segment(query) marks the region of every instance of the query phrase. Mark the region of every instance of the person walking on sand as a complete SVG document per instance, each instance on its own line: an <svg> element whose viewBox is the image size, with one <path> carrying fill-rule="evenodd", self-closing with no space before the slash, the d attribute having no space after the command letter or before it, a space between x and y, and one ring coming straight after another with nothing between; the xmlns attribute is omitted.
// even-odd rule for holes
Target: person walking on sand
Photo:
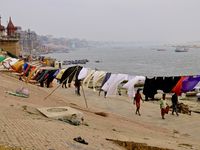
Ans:
<svg viewBox="0 0 200 150"><path fill-rule="evenodd" d="M136 105L136 112L134 112L140 116L141 115L140 112L140 101L143 100L141 95L140 93L141 89L138 89L135 95L133 103ZM144 102L145 101L143 101L143 102Z"/></svg>
<svg viewBox="0 0 200 150"><path fill-rule="evenodd" d="M169 107L165 99L166 94L164 93L162 96L162 100L161 98L160 103L161 115L162 119L165 119L165 117L164 117L167 112L168 115Z"/></svg>
<svg viewBox="0 0 200 150"><path fill-rule="evenodd" d="M178 101L178 97L176 93L174 93L171 99L172 103L172 114L173 116L175 111L176 113L176 115L179 116L177 108Z"/></svg>

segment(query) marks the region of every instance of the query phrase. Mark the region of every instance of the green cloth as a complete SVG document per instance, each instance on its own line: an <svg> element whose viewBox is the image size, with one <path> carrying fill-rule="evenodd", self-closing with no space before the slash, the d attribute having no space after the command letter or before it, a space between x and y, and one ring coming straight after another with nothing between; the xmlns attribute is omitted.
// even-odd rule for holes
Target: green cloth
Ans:
<svg viewBox="0 0 200 150"><path fill-rule="evenodd" d="M0 62L1 62L6 58L4 56L0 56Z"/></svg>
<svg viewBox="0 0 200 150"><path fill-rule="evenodd" d="M17 56L7 51L8 56L12 57L13 58L19 58Z"/></svg>
<svg viewBox="0 0 200 150"><path fill-rule="evenodd" d="M166 100L161 99L160 102L160 108L166 108L167 104Z"/></svg>
<svg viewBox="0 0 200 150"><path fill-rule="evenodd" d="M20 97L27 98L30 96L25 95L25 94L13 92L11 91L7 91L7 94L8 92L11 96L12 95Z"/></svg>

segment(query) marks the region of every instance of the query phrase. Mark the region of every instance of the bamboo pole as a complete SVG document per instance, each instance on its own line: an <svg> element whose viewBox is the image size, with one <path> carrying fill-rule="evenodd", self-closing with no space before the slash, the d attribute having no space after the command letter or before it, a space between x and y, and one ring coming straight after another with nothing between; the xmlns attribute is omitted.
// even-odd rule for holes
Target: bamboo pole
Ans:
<svg viewBox="0 0 200 150"><path fill-rule="evenodd" d="M85 94L82 83L81 86L82 89L83 95L85 102L86 108L88 108L87 101L86 96L85 98Z"/></svg>
<svg viewBox="0 0 200 150"><path fill-rule="evenodd" d="M57 86L51 93L46 96L43 100L45 100L55 92L62 84L62 83L66 81L71 74L75 71L77 72L78 68L78 66L77 66L66 79L61 83L59 83L61 84Z"/></svg>
<svg viewBox="0 0 200 150"><path fill-rule="evenodd" d="M55 92L62 84L62 83L56 87L51 93L46 96L43 100L45 100Z"/></svg>

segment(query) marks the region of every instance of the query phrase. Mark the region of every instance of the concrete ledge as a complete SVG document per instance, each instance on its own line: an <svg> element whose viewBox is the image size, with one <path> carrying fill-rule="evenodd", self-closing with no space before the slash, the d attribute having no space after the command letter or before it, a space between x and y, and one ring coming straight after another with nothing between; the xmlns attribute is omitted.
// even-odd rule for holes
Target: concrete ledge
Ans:
<svg viewBox="0 0 200 150"><path fill-rule="evenodd" d="M77 110L70 107L65 106L63 107L49 107L37 108L37 110L38 110L47 117L50 118L61 120L67 122L72 122L70 123L77 122L79 123L77 124L83 123L81 122L85 119L83 119L83 113Z"/></svg>

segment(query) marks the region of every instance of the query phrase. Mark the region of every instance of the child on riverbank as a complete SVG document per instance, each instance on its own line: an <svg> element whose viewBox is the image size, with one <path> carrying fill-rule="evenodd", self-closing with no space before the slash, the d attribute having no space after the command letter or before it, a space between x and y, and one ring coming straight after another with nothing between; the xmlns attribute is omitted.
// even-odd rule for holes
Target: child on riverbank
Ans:
<svg viewBox="0 0 200 150"><path fill-rule="evenodd" d="M164 118L165 114L168 114L169 108L169 107L165 99L166 94L165 93L162 95L162 99L160 101L160 106L162 119L165 119L165 116Z"/></svg>
<svg viewBox="0 0 200 150"><path fill-rule="evenodd" d="M136 112L134 112L140 116L141 115L140 112L140 101L143 100L140 93L141 89L138 89L135 95L133 103L136 105Z"/></svg>

